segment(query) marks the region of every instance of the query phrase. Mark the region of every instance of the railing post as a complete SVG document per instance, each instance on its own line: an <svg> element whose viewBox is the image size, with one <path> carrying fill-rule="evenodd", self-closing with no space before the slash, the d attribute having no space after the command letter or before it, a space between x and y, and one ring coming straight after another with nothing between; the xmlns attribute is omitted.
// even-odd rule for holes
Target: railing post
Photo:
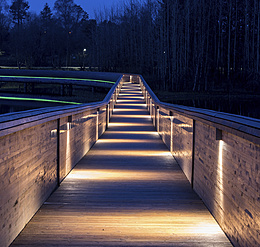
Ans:
<svg viewBox="0 0 260 247"><path fill-rule="evenodd" d="M193 133L192 148L192 167L191 182L191 187L194 188L194 172L195 156L195 140L196 126L196 122L197 121L193 120Z"/></svg>
<svg viewBox="0 0 260 247"><path fill-rule="evenodd" d="M148 107L148 100L147 95L147 91L145 89L145 97L146 107Z"/></svg>
<svg viewBox="0 0 260 247"><path fill-rule="evenodd" d="M154 103L152 103L152 108L151 111L152 109L151 115L153 120L153 124L155 128L156 126L156 116L155 111L156 113L156 107Z"/></svg>
<svg viewBox="0 0 260 247"><path fill-rule="evenodd" d="M99 138L99 110L101 109L97 108L96 117L96 142Z"/></svg>
<svg viewBox="0 0 260 247"><path fill-rule="evenodd" d="M60 118L58 118L57 121L57 151L56 149L57 155L56 153L57 157L57 186L59 187L61 182L60 179Z"/></svg>
<svg viewBox="0 0 260 247"><path fill-rule="evenodd" d="M152 117L152 100L150 96L150 107L149 108L151 109L149 109L151 117Z"/></svg>
<svg viewBox="0 0 260 247"><path fill-rule="evenodd" d="M113 94L112 101L112 114L114 109L115 103L115 94Z"/></svg>
<svg viewBox="0 0 260 247"><path fill-rule="evenodd" d="M170 111L170 151L172 154L173 150L173 122L174 118L173 113L174 112Z"/></svg>
<svg viewBox="0 0 260 247"><path fill-rule="evenodd" d="M109 102L106 107L106 130L108 128L110 117L110 106L109 108L110 103L111 102Z"/></svg>
<svg viewBox="0 0 260 247"><path fill-rule="evenodd" d="M159 108L160 107L156 105L155 108L155 126L158 133L159 133L159 121L160 115L158 114L160 114L159 110L160 112Z"/></svg>

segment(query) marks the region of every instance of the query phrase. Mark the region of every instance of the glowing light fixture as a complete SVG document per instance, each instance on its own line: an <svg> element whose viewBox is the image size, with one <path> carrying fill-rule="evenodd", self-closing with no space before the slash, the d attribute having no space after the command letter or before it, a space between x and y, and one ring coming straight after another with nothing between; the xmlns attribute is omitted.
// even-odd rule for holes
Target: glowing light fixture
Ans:
<svg viewBox="0 0 260 247"><path fill-rule="evenodd" d="M172 154L173 150L173 123L174 117L171 113L170 120L171 125L170 123L171 126L170 129L170 151Z"/></svg>
<svg viewBox="0 0 260 247"><path fill-rule="evenodd" d="M222 130L221 130L217 128L216 129L216 140L222 140Z"/></svg>
<svg viewBox="0 0 260 247"><path fill-rule="evenodd" d="M219 203L221 208L223 208L224 205L223 202L224 197L223 192L223 149L224 143L221 139L219 142L219 147L218 164L218 169L217 173L218 177L219 189L220 190L218 194L219 194L219 198L217 200Z"/></svg>
<svg viewBox="0 0 260 247"><path fill-rule="evenodd" d="M178 127L186 127L191 128L192 126L193 125L185 124L177 124Z"/></svg>
<svg viewBox="0 0 260 247"><path fill-rule="evenodd" d="M99 109L97 109L96 116L96 140L98 140L99 136Z"/></svg>

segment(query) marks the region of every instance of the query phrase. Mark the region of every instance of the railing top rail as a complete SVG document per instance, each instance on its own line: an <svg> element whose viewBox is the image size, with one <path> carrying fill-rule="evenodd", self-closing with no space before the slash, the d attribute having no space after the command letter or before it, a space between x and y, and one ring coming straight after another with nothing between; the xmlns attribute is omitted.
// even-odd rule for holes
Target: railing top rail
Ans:
<svg viewBox="0 0 260 247"><path fill-rule="evenodd" d="M96 109L104 106L109 104L111 98L123 76L121 75L105 97L103 101L96 102L70 106L63 106L43 108L14 113L4 114L0 117L0 136L6 135L22 129L31 125L39 122L43 122L48 120L52 120L64 117L83 112L84 111Z"/></svg>
<svg viewBox="0 0 260 247"><path fill-rule="evenodd" d="M210 122L215 127L223 129L232 129L236 131L242 132L246 134L251 135L258 138L260 137L260 119L258 119L232 114L205 109L198 108L185 106L166 103L160 101L148 85L142 76L140 76L142 82L145 86L147 91L152 99L155 105L166 108L170 111L174 111L191 118L195 120L200 120L204 122ZM232 130L231 133L235 133Z"/></svg>

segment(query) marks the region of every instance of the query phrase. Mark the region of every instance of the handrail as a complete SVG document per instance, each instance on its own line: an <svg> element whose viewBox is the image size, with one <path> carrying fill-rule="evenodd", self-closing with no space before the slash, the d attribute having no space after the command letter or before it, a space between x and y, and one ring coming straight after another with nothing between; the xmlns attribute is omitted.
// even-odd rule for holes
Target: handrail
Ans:
<svg viewBox="0 0 260 247"><path fill-rule="evenodd" d="M199 120L205 122L211 122L214 126L218 128L222 128L223 130L228 129L229 132L234 133L241 137L251 140L253 140L260 144L260 120L258 119L227 113L204 109L192 107L178 105L161 102L154 93L146 82L142 76L140 76L140 81L144 86L147 92L152 99L153 103L154 104L159 107L164 107L170 110L173 110L183 115L191 118L195 120Z"/></svg>
<svg viewBox="0 0 260 247"><path fill-rule="evenodd" d="M161 102L155 95L145 81L142 76L135 75L139 78L140 84L147 107L157 131L175 159L188 179L192 187L208 208L226 234L235 246L260 246L257 230L259 225L257 214L259 210L259 168L260 146L260 120L248 117L240 116L232 114L197 108L177 105ZM246 235L244 229L250 229Z"/></svg>
<svg viewBox="0 0 260 247"><path fill-rule="evenodd" d="M8 246L15 238L43 203L64 179L78 162L90 149L104 132L108 126L120 89L124 81L129 79L128 75L121 75L109 92L103 101L79 105L45 108L15 113L3 114L0 118L1 153L0 162L1 170L0 177L1 185L0 194L6 193L5 197L1 199L1 210L0 221L5 223L5 225L10 227L1 227L0 232L1 246ZM4 217L8 214L12 215L12 217ZM30 207L28 208L28 200L30 200Z"/></svg>
<svg viewBox="0 0 260 247"><path fill-rule="evenodd" d="M29 110L21 112L11 113L4 114L0 116L0 137L29 127L36 124L35 122L43 123L43 122L56 119L78 113L88 110L92 110L103 106L109 104L110 101L123 76L122 74L116 82L112 87L106 96L103 101L96 102L92 103L88 103L79 105L67 106L50 107L33 110Z"/></svg>

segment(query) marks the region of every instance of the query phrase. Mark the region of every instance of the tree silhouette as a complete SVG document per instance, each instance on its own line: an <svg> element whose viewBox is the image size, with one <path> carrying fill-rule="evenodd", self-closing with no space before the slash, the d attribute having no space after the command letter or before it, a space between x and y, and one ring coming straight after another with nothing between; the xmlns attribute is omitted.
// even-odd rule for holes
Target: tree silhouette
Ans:
<svg viewBox="0 0 260 247"><path fill-rule="evenodd" d="M16 31L14 34L15 40L15 46L17 65L20 70L22 57L21 52L22 54L21 48L21 44L23 41L23 37L21 34L22 30L23 20L27 17L28 13L29 5L27 1L23 0L13 0L11 5L10 8L10 12L12 16Z"/></svg>
<svg viewBox="0 0 260 247"><path fill-rule="evenodd" d="M65 34L66 40L66 67L68 66L70 58L71 48L71 43L73 39L74 34L77 30L79 26L82 21L87 19L88 18L88 14L81 8L81 6L75 4L73 0L57 0L54 4L54 9L56 12L56 17L58 18L59 22L62 27Z"/></svg>
<svg viewBox="0 0 260 247"><path fill-rule="evenodd" d="M10 13L12 14L14 23L18 24L18 28L23 22L23 21L26 17L27 16L29 7L30 7L27 1L23 0L13 0L12 3L12 5L10 7Z"/></svg>

